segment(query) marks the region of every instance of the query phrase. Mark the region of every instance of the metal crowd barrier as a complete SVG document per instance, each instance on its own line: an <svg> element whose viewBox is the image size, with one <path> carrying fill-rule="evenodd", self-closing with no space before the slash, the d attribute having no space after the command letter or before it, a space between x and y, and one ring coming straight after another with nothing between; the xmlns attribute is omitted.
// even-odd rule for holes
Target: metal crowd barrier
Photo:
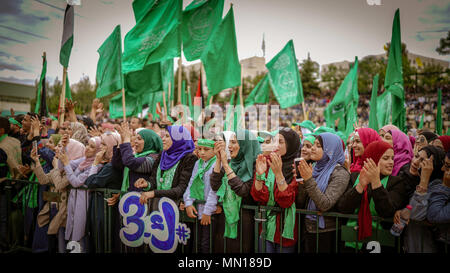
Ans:
<svg viewBox="0 0 450 273"><path fill-rule="evenodd" d="M117 209L116 214L120 220L122 226L123 220L118 211L117 207L108 206L105 200L122 191L103 188L90 189L84 188L77 188L90 191L90 198L86 201L89 202L93 198L94 210L94 223L89 224L95 228L91 231L90 246L87 251L97 253L111 253L115 252L124 253L134 253L138 252L147 253L152 253L147 245L136 248L129 247L120 242L118 233L113 236L113 227L116 223L112 223L113 215L113 209ZM351 219L357 220L358 215L329 212L322 213L315 211L296 209L297 230L298 234L296 248L298 253L302 253L302 239L305 233L302 229L305 224L303 221L303 216L310 215L329 217L334 217L336 222L335 239L335 253L339 253L342 249L343 242L351 242L364 243L375 241L381 246L389 247L398 253L402 253L401 237L396 237L390 234L389 230L374 228L372 236L362 241L358 241L358 231L354 228L341 223ZM267 210L269 209L274 212L284 212L280 207L241 205L240 215L242 220L242 212L245 210L252 211L254 216L251 220L254 224L254 253L266 253L266 246L264 238L260 243L259 224L262 223L262 238L266 231ZM180 210L180 222L190 225L192 235L190 241L187 246L182 245L178 247L176 253L198 253L199 238L198 231L200 223L197 217L192 219L188 217L185 210ZM13 186L21 183L23 188L27 185L40 183L23 180L6 180L0 184L4 192L3 196L6 198L6 218L11 215L12 190ZM218 234L213 230L213 226L216 225L218 215L211 217L211 223L209 226L209 253L214 253L214 237L218 236L223 238L223 242L224 248L222 253L226 253L226 239L222 234ZM239 252L243 254L243 241L244 237L249 238L247 234L243 234L243 222L241 219L239 229ZM31 248L21 245L12 245L7 252L12 252L23 251L30 252ZM385 219L376 216L372 216L372 220L376 223L376 227L380 226L382 222L388 222L390 227L393 223L392 219ZM316 230L315 234L316 238L316 253L320 253L319 246L319 217L316 217ZM19 227L12 227L10 222L7 218L8 230L17 231ZM86 220L91 216L88 209L86 212ZM356 254L362 250L357 247L353 250ZM280 217L280 227L283 227L283 217ZM448 253L448 244L444 243L445 247L445 253ZM118 248L113 246L113 241L121 246ZM98 203L101 202L102 206L99 211ZM282 242L280 248L280 253L283 248ZM102 217L97 212L103 212ZM445 242L449 242L448 237ZM116 231L121 230L118 227ZM90 207L88 203L86 207Z"/></svg>

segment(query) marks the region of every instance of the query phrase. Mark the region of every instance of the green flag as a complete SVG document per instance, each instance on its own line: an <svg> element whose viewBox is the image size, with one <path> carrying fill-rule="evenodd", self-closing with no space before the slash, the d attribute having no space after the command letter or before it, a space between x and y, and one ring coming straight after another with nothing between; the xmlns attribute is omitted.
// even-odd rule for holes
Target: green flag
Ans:
<svg viewBox="0 0 450 273"><path fill-rule="evenodd" d="M125 85L125 91L128 93L140 94L143 93L162 91L164 87L163 86L163 74L161 68L162 67L161 63L156 63L154 64L146 65L143 70L128 73L124 75Z"/></svg>
<svg viewBox="0 0 450 273"><path fill-rule="evenodd" d="M71 92L70 85L68 77L68 72L66 75L66 81L65 96L66 99L72 100L72 97Z"/></svg>
<svg viewBox="0 0 450 273"><path fill-rule="evenodd" d="M96 97L100 98L104 97L124 88L124 82L122 72L122 66L121 57L122 53L121 44L121 32L120 25L117 25L111 35L108 37L97 51L100 56L97 65L97 69L96 76L97 86Z"/></svg>
<svg viewBox="0 0 450 273"><path fill-rule="evenodd" d="M438 96L437 107L436 126L436 132L438 135L442 135L443 130L442 115L442 90L440 89L438 89Z"/></svg>
<svg viewBox="0 0 450 273"><path fill-rule="evenodd" d="M272 89L276 98L279 103L281 108L287 108L304 102L302 85L296 59L293 40L290 40L286 45L266 66L268 70L269 80Z"/></svg>
<svg viewBox="0 0 450 273"><path fill-rule="evenodd" d="M248 96L245 101L245 105L246 107L252 105L256 103L261 103L265 104L269 102L269 77L267 73L258 83Z"/></svg>
<svg viewBox="0 0 450 273"><path fill-rule="evenodd" d="M335 128L335 121L339 118L339 122L337 131L347 132L353 125L352 121L356 121L355 116L359 98L357 85L358 81L358 60L355 56L355 63L346 76L340 86L335 95L333 99L324 110L324 114L326 122L328 127Z"/></svg>
<svg viewBox="0 0 450 273"><path fill-rule="evenodd" d="M233 7L232 6L227 14L218 26L214 30L201 57L201 61L203 62L206 74L206 80L210 95L215 95L225 89L235 87L241 85L241 66L238 58L236 37L234 19Z"/></svg>
<svg viewBox="0 0 450 273"><path fill-rule="evenodd" d="M71 51L73 44L74 22L74 7L68 4L67 5L65 11L64 18L63 33L59 58L60 64L67 68L69 62Z"/></svg>
<svg viewBox="0 0 450 273"><path fill-rule="evenodd" d="M185 9L183 12L183 16L181 28L183 43L183 49L184 55L187 61L193 61L201 58L201 56L214 29L220 22L222 17L224 2L224 0L213 0L205 1L207 0L196 1L191 2Z"/></svg>
<svg viewBox="0 0 450 273"><path fill-rule="evenodd" d="M148 11L152 8L156 1L157 0L134 0L132 4L133 11L135 18L136 23L143 18Z"/></svg>
<svg viewBox="0 0 450 273"><path fill-rule="evenodd" d="M131 93L126 93L125 107L126 117L135 116L139 113L142 112L142 104L141 106L140 102L142 99L142 97ZM117 118L122 118L123 116L122 97L122 93L119 93L119 94L112 98L109 102L109 108L110 118L114 119Z"/></svg>
<svg viewBox="0 0 450 273"><path fill-rule="evenodd" d="M37 87L37 91L36 102L34 113L40 113L41 105L46 107L45 96L44 92L45 88L45 79L47 68L47 63L45 55L45 53L43 57L42 55L43 61L43 66L41 72L39 83Z"/></svg>
<svg viewBox="0 0 450 273"><path fill-rule="evenodd" d="M378 88L378 84L379 76L380 75L376 74L373 80L372 91L370 103L369 123L369 128L371 128L377 131L378 131L379 127L378 125L377 110L377 102L378 94L377 96Z"/></svg>
<svg viewBox="0 0 450 273"><path fill-rule="evenodd" d="M392 99L392 124L397 126L402 131L406 132L406 113L404 89L402 62L402 50L401 37L400 24L399 9L397 9L394 18L392 30L391 44L390 45L388 63L386 71L386 75L384 84L385 90L391 93Z"/></svg>
<svg viewBox="0 0 450 273"><path fill-rule="evenodd" d="M138 19L137 23L126 35L124 40L123 65L123 73L142 70L146 64L150 64L180 56L181 36L179 32L179 25L181 21L182 0L173 0L171 1L159 1L154 3L150 9L144 15L135 13L135 18ZM135 2L134 10L145 10L149 4L144 1Z"/></svg>
<svg viewBox="0 0 450 273"><path fill-rule="evenodd" d="M386 91L384 91L377 99L377 109L378 125L379 127L383 127L384 125L391 124L390 120L391 116L392 102L392 97L390 93Z"/></svg>
<svg viewBox="0 0 450 273"><path fill-rule="evenodd" d="M421 117L420 122L418 128L418 129L422 129L424 124L424 112Z"/></svg>

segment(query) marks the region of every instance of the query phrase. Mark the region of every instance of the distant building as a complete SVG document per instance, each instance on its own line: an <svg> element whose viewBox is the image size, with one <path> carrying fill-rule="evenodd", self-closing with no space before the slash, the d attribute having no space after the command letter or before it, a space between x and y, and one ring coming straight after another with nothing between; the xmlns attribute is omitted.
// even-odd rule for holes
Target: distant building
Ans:
<svg viewBox="0 0 450 273"><path fill-rule="evenodd" d="M0 81L0 110L2 113L2 115L9 115L10 109L13 108L16 114L28 112L31 110L30 101L35 98L36 92L36 87L32 85L27 85L15 83Z"/></svg>
<svg viewBox="0 0 450 273"><path fill-rule="evenodd" d="M255 56L253 57L241 60L240 63L242 65L243 73L243 77L246 78L248 77L253 78L260 74L264 74L268 71L265 65L265 57L260 57ZM188 66L186 66L183 68L186 74L186 77L189 78L189 73L194 70L197 74L200 69L201 63L199 62ZM206 82L206 78L207 77L203 76L202 80L203 89L207 94L208 90ZM219 94L222 98L229 95L229 90L225 90ZM204 66L202 70L202 75L205 75Z"/></svg>
<svg viewBox="0 0 450 273"><path fill-rule="evenodd" d="M420 61L424 66L432 64L439 65L445 68L449 68L450 66L450 62L443 60L428 57L408 52L408 58L410 61L412 66L416 68L420 68L417 62L418 58ZM321 75L327 71L328 71L330 65L334 65L335 66L339 69L349 69L350 65L351 62L347 61L343 61L341 62L336 62L322 65L320 73ZM374 57L377 59L384 59L387 63L388 58L384 52L383 54L373 55L368 55L360 59L361 60L368 57Z"/></svg>

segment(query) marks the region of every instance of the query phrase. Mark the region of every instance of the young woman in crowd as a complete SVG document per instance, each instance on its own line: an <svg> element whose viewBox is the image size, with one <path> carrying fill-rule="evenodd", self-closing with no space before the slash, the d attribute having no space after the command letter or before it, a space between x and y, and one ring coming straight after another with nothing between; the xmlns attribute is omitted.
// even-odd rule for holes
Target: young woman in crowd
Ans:
<svg viewBox="0 0 450 273"><path fill-rule="evenodd" d="M350 166L350 173L355 173L353 172L359 173L363 166L363 162L362 157L364 153L365 148L372 142L377 141L381 139L377 132L370 128L358 128L355 133L352 141L353 159L352 163Z"/></svg>
<svg viewBox="0 0 450 273"><path fill-rule="evenodd" d="M113 167L124 171L121 190L122 192L139 191L143 191L134 184L139 180L149 180L156 160L159 154L162 150L163 146L160 136L151 130L143 128L136 130L136 134L132 143L133 134L127 123L122 123L122 126L116 126L122 138L122 142L118 147L114 147L112 162ZM119 195L114 195L108 202L112 206L118 201Z"/></svg>
<svg viewBox="0 0 450 273"><path fill-rule="evenodd" d="M311 150L311 159L317 163L313 167L304 160L300 161L298 168L301 176L304 180L299 186L299 199L298 197L299 208L322 212L335 211L335 207L336 203L347 187L350 176L349 172L343 166L345 159L341 139L333 133L321 133L314 142L314 145ZM322 253L327 253L334 252L336 247L336 221L334 217L325 217L318 215L307 215L305 221L306 230L304 246L306 253L315 253L318 251ZM316 249L316 241L318 235L319 249Z"/></svg>
<svg viewBox="0 0 450 273"><path fill-rule="evenodd" d="M75 160L70 160L66 153L62 152L56 155L64 166L67 178L72 187L69 194L67 212L68 210L65 235L65 239L69 241L76 241L80 244L82 253L87 251L87 240L85 232L86 219L88 207L89 194L84 185L85 180L92 174L90 172L97 153L100 151L101 145L101 139L98 137L92 137L89 141L85 151L85 156Z"/></svg>
<svg viewBox="0 0 450 273"><path fill-rule="evenodd" d="M255 162L257 157L261 152L260 145L255 135L247 130L240 130L230 135L228 147L231 159L228 163L225 140L216 141L215 147L216 161L213 172L210 179L212 190L216 191L223 208L224 213L219 215L217 231L217 234L223 234L223 237L216 241L214 253L226 253L251 253L254 246L254 237L247 234L253 234L254 226L254 215L253 211L244 209L240 213L242 205L254 205L255 203L250 194L255 170Z"/></svg>
<svg viewBox="0 0 450 273"><path fill-rule="evenodd" d="M163 151L159 154L154 163L151 172L149 180L140 179L134 183L136 187L145 190L141 195L140 203L145 203L152 198L151 211L157 209L157 203L160 197L167 197L173 200L177 203L181 201L190 179L197 157L192 153L194 150L194 144L189 131L184 126L168 126L160 131L162 141Z"/></svg>
<svg viewBox="0 0 450 273"><path fill-rule="evenodd" d="M419 151L420 173L420 181L408 203L412 206L411 217L409 223L405 231L404 242L406 252L411 253L430 253L437 252L437 248L434 239L434 233L432 230L432 226L426 221L427 217L427 210L430 194L429 192L433 185L441 184L443 174L442 167L444 163L445 154L442 149L429 145L423 148ZM394 218L394 222L399 222L400 212L397 212Z"/></svg>
<svg viewBox="0 0 450 273"><path fill-rule="evenodd" d="M195 164L192 173L188 186L183 196L187 216L191 218L198 218L200 224L197 230L197 238L191 238L191 240L197 240L199 253L208 253L211 251L210 246L210 237L214 235L214 226L211 227L212 233L210 231L210 225L212 225L212 219L217 209L217 197L216 192L211 189L210 178L215 163L217 159L214 153L214 141L206 139L198 139L197 143L198 147L197 149L199 158Z"/></svg>
<svg viewBox="0 0 450 273"><path fill-rule="evenodd" d="M352 173L348 188L338 201L338 208L342 213L353 214L358 214L358 221L349 220L347 226L353 227L358 226L358 240L362 240L373 235L372 228L377 226L374 220L372 222L372 215L387 218L393 217L397 210L406 206L404 181L400 177L392 176L392 172L394 165L394 149L390 144L383 140L379 140L369 144L366 148L362 159L364 163L363 167L359 173ZM346 246L356 248L356 243L347 242Z"/></svg>
<svg viewBox="0 0 450 273"><path fill-rule="evenodd" d="M412 159L414 155L413 152L413 148L410 141L408 136L399 130L392 129L387 131L383 136L383 140L389 143L393 147L394 151L394 165L392 173L393 176L397 176L401 170L403 172L409 168L406 166Z"/></svg>
<svg viewBox="0 0 450 273"><path fill-rule="evenodd" d="M254 200L262 205L282 208L282 212L277 212L267 211L267 218L265 234L261 234L262 225L260 225L260 251L264 242L266 253L275 253L279 252L288 253L294 253L298 235L297 227L296 206L295 202L298 190L298 184L292 171L292 167L300 149L300 139L298 135L294 130L287 128L282 128L275 137L273 142L276 146L276 150L268 155L258 155L256 162L256 173L251 190L251 194ZM280 226L283 222L283 227Z"/></svg>
<svg viewBox="0 0 450 273"><path fill-rule="evenodd" d="M433 145L442 149L447 153L450 149L450 136L446 135L442 135L444 136L440 136L432 142L432 146Z"/></svg>
<svg viewBox="0 0 450 273"><path fill-rule="evenodd" d="M430 195L428 205L427 216L427 220L431 223L436 225L437 231L436 242L438 250L442 254L446 248L448 249L450 242L450 225L449 227L450 219L450 152L447 152L446 156L445 161L442 168L443 173L442 183L437 183L430 188Z"/></svg>
<svg viewBox="0 0 450 273"><path fill-rule="evenodd" d="M121 186L123 173L122 170L115 169L110 162L112 158L113 148L119 144L121 140L119 134L108 131L100 135L101 143L100 151L97 153L90 172L90 176L86 180L84 184L88 189L105 188L119 190ZM104 212L107 205L104 199L104 193L100 191L95 191L90 193L89 200L88 216L86 227L86 233L89 239L89 249L96 253L104 253L104 229L105 217ZM119 241L118 237L120 224L117 214L118 210L113 210L111 222L113 226L112 231L112 244L115 248L115 251L119 249Z"/></svg>

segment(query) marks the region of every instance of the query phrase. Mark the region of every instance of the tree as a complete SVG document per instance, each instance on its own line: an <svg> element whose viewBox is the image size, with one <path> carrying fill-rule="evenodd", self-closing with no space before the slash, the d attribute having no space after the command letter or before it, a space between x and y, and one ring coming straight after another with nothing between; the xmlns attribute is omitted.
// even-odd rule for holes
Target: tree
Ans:
<svg viewBox="0 0 450 273"><path fill-rule="evenodd" d="M386 60L382 58L378 58L374 56L367 56L360 61L358 65L358 89L359 93L370 93L372 88L373 79L376 74L379 74L379 86L384 86L384 81L387 64Z"/></svg>
<svg viewBox="0 0 450 273"><path fill-rule="evenodd" d="M300 70L301 79L303 87L304 94L316 94L316 95L320 94L319 81L318 83L320 65L316 62L312 60L311 59L309 53L307 59L303 60L303 62L299 64Z"/></svg>
<svg viewBox="0 0 450 273"><path fill-rule="evenodd" d="M348 68L346 69L338 69L334 64L330 64L327 68L327 70L323 72L321 76L321 80L324 84L324 88L335 91L337 91L337 90L344 79L349 70Z"/></svg>
<svg viewBox="0 0 450 273"><path fill-rule="evenodd" d="M436 48L436 51L441 55L446 55L450 54L450 31L448 31L447 37L443 38L440 39L440 44L438 48Z"/></svg>

